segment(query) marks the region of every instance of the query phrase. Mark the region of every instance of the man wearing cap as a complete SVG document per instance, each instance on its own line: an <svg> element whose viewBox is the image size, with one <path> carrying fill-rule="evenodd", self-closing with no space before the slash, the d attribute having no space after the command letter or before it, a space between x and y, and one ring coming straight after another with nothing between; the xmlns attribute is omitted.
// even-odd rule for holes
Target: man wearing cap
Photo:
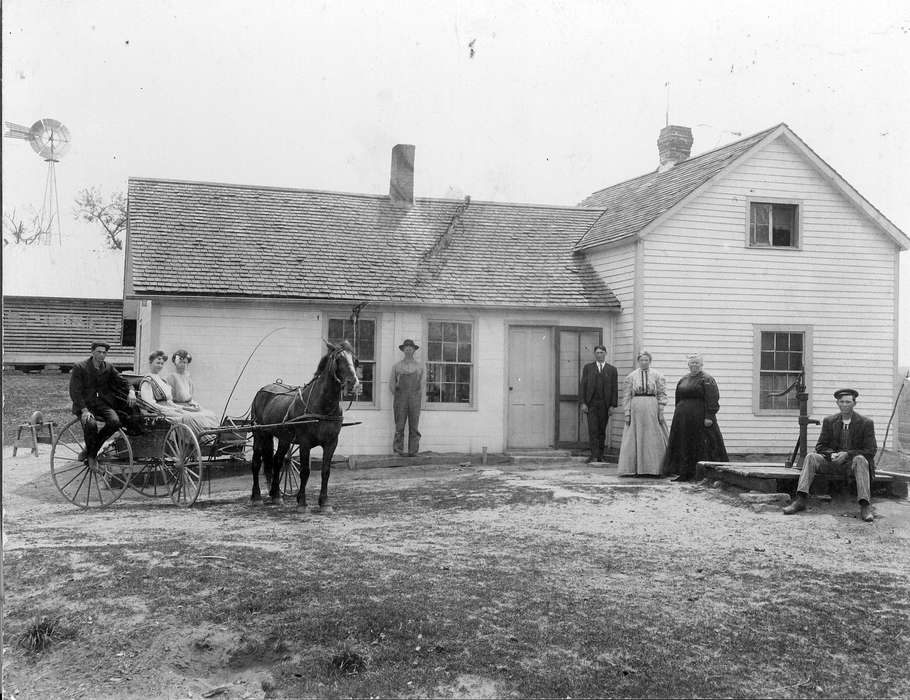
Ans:
<svg viewBox="0 0 910 700"><path fill-rule="evenodd" d="M588 462L603 462L606 437L606 432L610 409L618 405L618 378L617 369L606 362L606 347L598 344L594 349L595 361L587 364L583 367L579 391L582 412L587 415L589 442L591 453Z"/></svg>
<svg viewBox="0 0 910 700"><path fill-rule="evenodd" d="M870 503L871 493L871 479L874 474L874 457L877 447L873 421L855 412L854 407L859 393L853 389L840 389L833 394L841 413L824 418L815 453L806 456L797 488L796 500L783 509L783 513L789 515L805 510L810 487L816 474L846 476L852 474L855 479L861 519L871 523L874 519Z"/></svg>
<svg viewBox="0 0 910 700"><path fill-rule="evenodd" d="M90 358L74 365L71 371L69 391L73 404L72 413L81 419L85 441L85 454L83 459L87 458L89 466L96 466L97 453L106 440L122 426L116 408L126 405L132 407L136 402L135 391L114 366L105 360L111 344L101 341L92 342ZM104 427L99 431L96 420L104 420Z"/></svg>
<svg viewBox="0 0 910 700"><path fill-rule="evenodd" d="M390 383L390 387L394 395L394 408L395 434L393 446L395 454L404 454L404 432L406 422L408 427L408 455L413 456L418 453L421 434L418 429L420 411L421 407L423 379L424 372L422 363L414 359L414 352L420 348L412 339L407 339L398 347L404 354L404 358L394 365Z"/></svg>

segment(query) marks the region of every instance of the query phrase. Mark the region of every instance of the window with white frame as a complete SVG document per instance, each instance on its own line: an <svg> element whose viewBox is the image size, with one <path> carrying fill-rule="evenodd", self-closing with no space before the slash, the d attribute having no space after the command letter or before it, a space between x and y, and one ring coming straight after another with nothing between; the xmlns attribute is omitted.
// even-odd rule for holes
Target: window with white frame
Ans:
<svg viewBox="0 0 910 700"><path fill-rule="evenodd" d="M359 362L358 373L361 380L361 394L355 398L349 390L344 395L343 400L352 400L367 403L374 402L375 393L376 343L376 323L374 319L360 318L357 323L356 334L353 321L349 318L330 318L328 320L328 341L335 344L345 340L349 341L355 349L355 354Z"/></svg>
<svg viewBox="0 0 910 700"><path fill-rule="evenodd" d="M781 330L757 329L759 345L758 392L757 406L758 410L781 411L798 410L798 400L795 389L781 396L776 396L791 386L806 365L807 341L807 334L805 330L787 329Z"/></svg>
<svg viewBox="0 0 910 700"><path fill-rule="evenodd" d="M751 247L793 248L798 247L798 205L794 204L759 202L752 201L750 205L749 242Z"/></svg>
<svg viewBox="0 0 910 700"><path fill-rule="evenodd" d="M468 404L472 402L473 356L473 323L469 321L452 321L430 320L428 324L426 358L426 403L445 403Z"/></svg>

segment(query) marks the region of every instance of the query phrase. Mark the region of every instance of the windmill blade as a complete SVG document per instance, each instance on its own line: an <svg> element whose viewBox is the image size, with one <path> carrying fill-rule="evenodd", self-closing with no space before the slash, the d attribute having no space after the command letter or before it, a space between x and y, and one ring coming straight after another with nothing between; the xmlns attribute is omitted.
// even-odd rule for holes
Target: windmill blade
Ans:
<svg viewBox="0 0 910 700"><path fill-rule="evenodd" d="M22 139L23 140L29 140L31 137L31 131L29 127L6 121L5 124L7 131L2 135L5 137Z"/></svg>

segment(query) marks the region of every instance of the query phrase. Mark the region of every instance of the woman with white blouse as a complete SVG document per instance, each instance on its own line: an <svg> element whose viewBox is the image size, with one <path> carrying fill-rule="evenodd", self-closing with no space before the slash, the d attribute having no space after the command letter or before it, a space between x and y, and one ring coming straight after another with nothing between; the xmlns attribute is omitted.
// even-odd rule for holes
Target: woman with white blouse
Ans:
<svg viewBox="0 0 910 700"><path fill-rule="evenodd" d="M650 367L652 358L649 352L641 351L637 358L638 368L626 376L624 384L623 401L625 416L625 428L622 439L618 464L618 476L660 476L664 464L667 446L667 429L664 417L664 408L667 402L666 383L663 375Z"/></svg>
<svg viewBox="0 0 910 700"><path fill-rule="evenodd" d="M171 386L160 376L168 355L159 349L149 356L149 374L144 377L140 384L140 397L145 403L170 420L186 424L197 433L206 427L211 427L196 419L197 413L174 403Z"/></svg>

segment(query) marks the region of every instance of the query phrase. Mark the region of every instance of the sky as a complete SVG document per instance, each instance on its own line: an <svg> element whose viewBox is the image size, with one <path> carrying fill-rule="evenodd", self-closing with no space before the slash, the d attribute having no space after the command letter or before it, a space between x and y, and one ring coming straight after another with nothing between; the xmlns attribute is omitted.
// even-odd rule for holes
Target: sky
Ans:
<svg viewBox="0 0 910 700"><path fill-rule="evenodd" d="M667 120L694 128L693 155L783 122L900 229L910 234L910 4L895 1L787 2L506 1L318 2L294 0L7 0L3 1L2 119L28 126L46 116L64 122L72 136L72 147L57 166L63 247L4 251L4 292L119 296L122 283L121 258L103 253L101 232L71 218L73 197L84 187L126 192L128 177L151 177L382 194L387 193L391 147L397 143L416 144L415 194L433 197L470 195L477 200L573 205L594 191L657 167L656 138ZM42 205L47 165L22 141L3 139L3 211L23 214ZM900 364L910 364L910 251L901 255Z"/></svg>

